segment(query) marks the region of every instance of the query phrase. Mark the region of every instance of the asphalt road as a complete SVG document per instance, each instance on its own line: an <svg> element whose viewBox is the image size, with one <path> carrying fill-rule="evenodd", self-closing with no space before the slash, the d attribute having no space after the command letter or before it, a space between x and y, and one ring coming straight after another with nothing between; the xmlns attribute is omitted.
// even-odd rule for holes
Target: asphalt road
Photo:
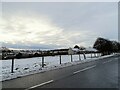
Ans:
<svg viewBox="0 0 120 90"><path fill-rule="evenodd" d="M20 78L15 79L7 81L5 81L1 84L3 84L3 89L6 88L22 88L27 90L39 88L118 88L119 85L118 80L118 61L120 58L120 56L115 56L111 57L97 60L95 61L87 62L83 64L80 64L67 67L59 69L37 74L27 76Z"/></svg>

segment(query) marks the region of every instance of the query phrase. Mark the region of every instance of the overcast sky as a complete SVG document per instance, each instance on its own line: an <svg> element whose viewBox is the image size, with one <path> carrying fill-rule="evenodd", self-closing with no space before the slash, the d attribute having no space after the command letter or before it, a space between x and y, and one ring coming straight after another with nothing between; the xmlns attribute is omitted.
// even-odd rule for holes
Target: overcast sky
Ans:
<svg viewBox="0 0 120 90"><path fill-rule="evenodd" d="M15 48L59 48L72 47L77 44L78 45L87 47L92 46L97 38L97 37L101 37L106 38L112 40L117 40L118 38L118 3L116 2L87 2L76 2L78 3L68 2L55 2L57 3L51 2L44 2L46 3L40 2L8 2L4 3L2 3L2 10L3 20L0 20L1 22L0 24L2 28L1 27L0 34L0 40L3 44L3 46L5 46Z"/></svg>

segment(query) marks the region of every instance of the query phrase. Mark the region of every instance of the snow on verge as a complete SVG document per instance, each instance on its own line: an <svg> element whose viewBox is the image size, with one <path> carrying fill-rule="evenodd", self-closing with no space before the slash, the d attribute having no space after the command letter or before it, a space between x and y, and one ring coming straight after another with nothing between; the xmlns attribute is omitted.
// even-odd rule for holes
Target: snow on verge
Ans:
<svg viewBox="0 0 120 90"><path fill-rule="evenodd" d="M73 55L73 62L70 62L70 56L68 55L63 55L62 58L62 64L59 64L59 56L55 56L45 57L45 65L46 65L43 69L41 63L41 59L40 57L34 58L24 59L15 60L15 62L14 73L11 73L11 60L0 61L0 65L2 62L1 69L2 67L2 72L0 74L0 81L10 80L16 78L32 74L43 72L56 69L63 68L68 66L75 65L86 62L88 62L92 61L97 60L108 57L112 56L114 55L109 55L101 57L94 58L90 58L90 55L86 55L87 57L86 61L85 58L84 60L82 54L81 56L81 60L78 60L79 56L78 58L78 55Z"/></svg>

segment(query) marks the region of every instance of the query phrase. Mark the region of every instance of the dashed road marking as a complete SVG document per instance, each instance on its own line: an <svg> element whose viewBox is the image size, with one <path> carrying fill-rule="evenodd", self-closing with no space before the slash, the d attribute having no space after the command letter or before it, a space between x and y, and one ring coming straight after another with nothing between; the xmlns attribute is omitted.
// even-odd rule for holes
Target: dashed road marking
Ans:
<svg viewBox="0 0 120 90"><path fill-rule="evenodd" d="M73 72L73 74L74 74L85 71L86 70L96 67L96 65L95 65L93 66L92 66L85 68L84 69Z"/></svg>
<svg viewBox="0 0 120 90"><path fill-rule="evenodd" d="M118 60L118 58L114 58L117 60Z"/></svg>
<svg viewBox="0 0 120 90"><path fill-rule="evenodd" d="M45 82L31 87L27 89L24 90L29 90L34 88L42 86L53 82L55 80L51 80L46 82Z"/></svg>
<svg viewBox="0 0 120 90"><path fill-rule="evenodd" d="M103 64L111 62L113 60L111 60L103 62Z"/></svg>

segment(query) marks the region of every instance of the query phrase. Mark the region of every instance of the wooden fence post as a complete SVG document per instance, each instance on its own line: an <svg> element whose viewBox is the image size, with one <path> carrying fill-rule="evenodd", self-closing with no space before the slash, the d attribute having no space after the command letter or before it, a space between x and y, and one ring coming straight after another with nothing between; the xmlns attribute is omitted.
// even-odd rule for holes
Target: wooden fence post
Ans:
<svg viewBox="0 0 120 90"><path fill-rule="evenodd" d="M60 65L61 63L61 54L60 56Z"/></svg>
<svg viewBox="0 0 120 90"><path fill-rule="evenodd" d="M85 53L83 53L84 59L86 59Z"/></svg>
<svg viewBox="0 0 120 90"><path fill-rule="evenodd" d="M14 73L14 58L12 58L12 64L11 69L11 73Z"/></svg>
<svg viewBox="0 0 120 90"><path fill-rule="evenodd" d="M92 52L91 54L91 59L92 57Z"/></svg>
<svg viewBox="0 0 120 90"><path fill-rule="evenodd" d="M95 52L95 56L96 58L96 54Z"/></svg>
<svg viewBox="0 0 120 90"><path fill-rule="evenodd" d="M44 56L42 56L42 67L44 67Z"/></svg>
<svg viewBox="0 0 120 90"><path fill-rule="evenodd" d="M94 52L94 57L96 57L96 54Z"/></svg>
<svg viewBox="0 0 120 90"><path fill-rule="evenodd" d="M79 55L79 60L81 60L80 53Z"/></svg>
<svg viewBox="0 0 120 90"><path fill-rule="evenodd" d="M72 53L71 55L71 62L73 62Z"/></svg>

